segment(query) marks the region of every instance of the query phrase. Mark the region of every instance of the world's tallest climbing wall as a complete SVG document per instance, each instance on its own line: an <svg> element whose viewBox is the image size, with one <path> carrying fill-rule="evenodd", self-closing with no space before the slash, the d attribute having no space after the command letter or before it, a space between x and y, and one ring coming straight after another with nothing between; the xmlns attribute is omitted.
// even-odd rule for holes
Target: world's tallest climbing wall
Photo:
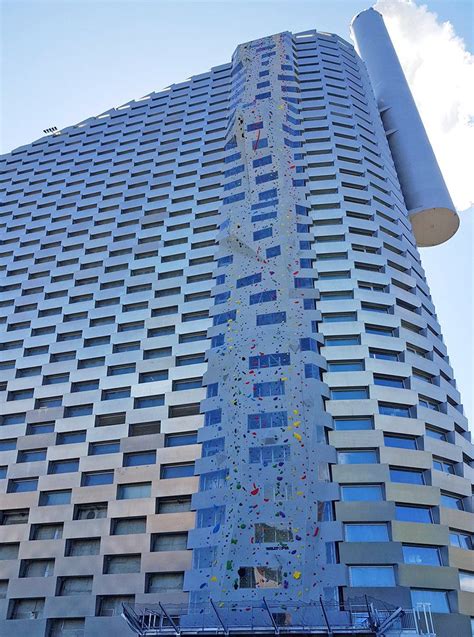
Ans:
<svg viewBox="0 0 474 637"><path fill-rule="evenodd" d="M199 528L190 536L197 567L187 581L203 600L211 593L222 600L246 600L251 589L260 597L279 599L306 599L324 587L339 586L344 580L339 566L328 567L324 543L330 534L330 505L337 495L337 486L330 483L328 462L335 462L335 452L325 441L325 430L331 421L323 406L329 392L322 381L323 360L319 352L321 337L317 333L316 291L312 274L310 221L296 71L291 34L285 33L239 46L233 58L231 104L224 159L223 201L218 246L211 343L205 380L207 387L204 427L200 433L204 457L196 464L200 479L200 492L194 496Z"/></svg>
<svg viewBox="0 0 474 637"><path fill-rule="evenodd" d="M324 625L319 599L344 622L340 604L366 596L393 609L431 605L437 637L468 637L474 598L474 559L472 525L473 447L417 246L438 244L456 232L457 220L432 152L413 103L408 114L400 96L409 91L380 16L370 9L353 22L368 68L350 45L338 36L315 31L278 34L238 46L231 62L21 147L2 159L0 327L0 634L9 637L103 637L132 634L121 616L122 608L156 609L155 627L167 634L177 627L214 634L230 625L268 630ZM412 130L422 142L417 148L420 165L410 166ZM388 63L393 81L382 72Z"/></svg>

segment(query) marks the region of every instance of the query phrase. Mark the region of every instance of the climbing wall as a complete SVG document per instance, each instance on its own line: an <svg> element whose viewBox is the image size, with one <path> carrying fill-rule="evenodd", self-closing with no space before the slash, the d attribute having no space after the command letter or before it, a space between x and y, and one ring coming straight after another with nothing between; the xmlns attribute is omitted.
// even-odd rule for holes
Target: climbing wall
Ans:
<svg viewBox="0 0 474 637"><path fill-rule="evenodd" d="M278 602L316 599L344 581L339 566L328 564L327 546L334 524L331 520L331 501L337 498L337 485L329 482L328 462L334 462L334 451L326 442L324 429L331 421L323 406L328 390L321 380L324 362L319 352L321 338L317 333L317 295L310 256L310 233L298 93L290 34L283 33L239 46L233 58L231 106L225 149L224 189L214 294L213 325L209 330L212 346L208 354L207 397L202 404L206 422L200 433L204 456L195 465L200 478L200 490L192 499L197 512L197 527L190 535L190 545L194 550L193 570L187 574L185 588L191 591L191 603L202 604L209 598L226 602L266 599Z"/></svg>

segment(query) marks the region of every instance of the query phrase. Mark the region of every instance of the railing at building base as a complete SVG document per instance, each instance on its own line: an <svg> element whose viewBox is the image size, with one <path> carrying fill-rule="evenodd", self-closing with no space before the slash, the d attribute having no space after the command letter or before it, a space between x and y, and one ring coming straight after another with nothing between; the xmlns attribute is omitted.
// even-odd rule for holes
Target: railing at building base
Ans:
<svg viewBox="0 0 474 637"><path fill-rule="evenodd" d="M281 636L324 635L329 637L357 635L364 637L406 637L411 636L436 637L429 604L421 604L415 609L405 609L389 606L376 600L366 598L341 604L319 600L319 602L278 604L264 600L248 603L208 602L197 606L164 604L150 605L123 605L122 616L134 633L140 637L157 637L171 635L194 636L243 635L277 635Z"/></svg>

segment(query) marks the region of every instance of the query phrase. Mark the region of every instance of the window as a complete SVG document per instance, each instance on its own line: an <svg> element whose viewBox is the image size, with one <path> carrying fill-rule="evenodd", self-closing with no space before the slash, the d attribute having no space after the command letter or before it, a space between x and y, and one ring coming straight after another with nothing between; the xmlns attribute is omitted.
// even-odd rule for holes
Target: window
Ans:
<svg viewBox="0 0 474 637"><path fill-rule="evenodd" d="M414 484L421 485L425 484L423 470L399 468L390 467L390 480L393 482Z"/></svg>
<svg viewBox="0 0 474 637"><path fill-rule="evenodd" d="M85 618L58 618L56 619L49 620L48 625L48 631L47 633L48 637L84 637L85 622Z"/></svg>
<svg viewBox="0 0 474 637"><path fill-rule="evenodd" d="M146 517L135 517L131 518L116 519L112 521L112 535L117 535L140 534L146 532Z"/></svg>
<svg viewBox="0 0 474 637"><path fill-rule="evenodd" d="M120 441L111 441L92 443L89 446L89 455L103 455L112 453L116 453L120 451Z"/></svg>
<svg viewBox="0 0 474 637"><path fill-rule="evenodd" d="M262 588L279 588L282 584L282 574L281 567L276 568L272 568L264 566L257 566L253 567L242 567L238 569L239 583L239 588L247 589Z"/></svg>
<svg viewBox="0 0 474 637"><path fill-rule="evenodd" d="M151 359L160 358L170 356L172 355L172 347L165 347L163 348L159 348L147 350L144 351L144 360ZM139 347L135 348L139 350Z"/></svg>
<svg viewBox="0 0 474 637"><path fill-rule="evenodd" d="M182 417L187 417L200 414L200 403L188 403L190 404L175 405L169 406L169 418Z"/></svg>
<svg viewBox="0 0 474 637"><path fill-rule="evenodd" d="M104 574L140 573L140 568L141 558L140 554L129 554L125 555L108 555L104 556Z"/></svg>
<svg viewBox="0 0 474 637"><path fill-rule="evenodd" d="M382 485L368 485L347 485L341 486L341 497L342 501L376 501L383 500Z"/></svg>
<svg viewBox="0 0 474 637"><path fill-rule="evenodd" d="M448 474L455 475L456 473L455 468L455 464L448 460L441 458L433 457L433 468L436 470L441 471Z"/></svg>
<svg viewBox="0 0 474 637"><path fill-rule="evenodd" d="M447 591L424 589L411 589L411 599L412 607L416 608L418 604L430 604L432 613L449 613L450 609Z"/></svg>
<svg viewBox="0 0 474 637"><path fill-rule="evenodd" d="M339 388L330 390L330 396L331 400L347 400L364 399L369 397L368 388L361 387L359 388Z"/></svg>
<svg viewBox="0 0 474 637"><path fill-rule="evenodd" d="M124 454L123 465L125 467L130 467L155 464L156 462L156 451L144 451L138 452L128 453Z"/></svg>
<svg viewBox="0 0 474 637"><path fill-rule="evenodd" d="M339 464L368 464L377 462L377 452L374 450L356 449L358 450L350 450L338 451L337 455Z"/></svg>
<svg viewBox="0 0 474 637"><path fill-rule="evenodd" d="M74 444L84 442L86 438L86 433L85 429L80 431L77 431L61 433L58 433L56 441L56 444L60 445L67 444Z"/></svg>
<svg viewBox="0 0 474 637"><path fill-rule="evenodd" d="M432 565L437 566L442 565L439 547L430 546L410 545L404 545L402 546L404 561L407 564L413 564Z"/></svg>
<svg viewBox="0 0 474 637"><path fill-rule="evenodd" d="M253 356L249 357L249 369L259 369L282 366L290 364L290 353L276 353L274 354L269 354L265 355Z"/></svg>
<svg viewBox="0 0 474 637"><path fill-rule="evenodd" d="M196 378L182 379L173 381L172 386L172 391L181 391L193 389L202 387L202 377L198 377Z"/></svg>
<svg viewBox="0 0 474 637"><path fill-rule="evenodd" d="M415 506L396 504L395 511L396 515L395 516L396 520L404 522L427 523L432 523L433 521L431 510L429 507Z"/></svg>
<svg viewBox="0 0 474 637"><path fill-rule="evenodd" d="M335 362L328 362L328 372L338 372L359 371L364 370L364 365L363 361L339 361Z"/></svg>
<svg viewBox="0 0 474 637"><path fill-rule="evenodd" d="M468 550L473 550L474 546L473 537L472 535L464 531L459 531L450 529L449 537L450 545L461 549Z"/></svg>
<svg viewBox="0 0 474 637"><path fill-rule="evenodd" d="M191 509L191 496L178 496L174 497L169 497L159 498L157 501L157 505L156 512L159 514L174 513L178 513L189 512Z"/></svg>
<svg viewBox="0 0 474 637"><path fill-rule="evenodd" d="M49 491L41 492L39 500L39 506L62 505L66 504L70 504L71 496L71 490L60 490L56 491Z"/></svg>
<svg viewBox="0 0 474 637"><path fill-rule="evenodd" d="M383 415L401 417L411 417L411 410L410 406L396 404L386 403L379 403L379 413Z"/></svg>
<svg viewBox="0 0 474 637"><path fill-rule="evenodd" d="M461 497L453 494L441 493L440 500L441 505L448 508L460 510L464 510L463 501Z"/></svg>
<svg viewBox="0 0 474 637"><path fill-rule="evenodd" d="M437 440L446 441L447 441L447 437L446 432L440 430L433 427L426 426L426 427L425 431L427 436Z"/></svg>
<svg viewBox="0 0 474 637"><path fill-rule="evenodd" d="M112 484L114 477L114 473L113 469L108 471L88 472L82 473L81 486L98 486Z"/></svg>
<svg viewBox="0 0 474 637"><path fill-rule="evenodd" d="M398 361L400 356L398 352L389 350L378 349L374 348L369 348L369 357L376 359L394 361Z"/></svg>
<svg viewBox="0 0 474 637"><path fill-rule="evenodd" d="M28 424L27 429L27 435L37 435L41 434L54 432L54 421L50 421L52 422L34 423Z"/></svg>
<svg viewBox="0 0 474 637"><path fill-rule="evenodd" d="M166 479L186 477L190 477L194 476L194 463L173 464L169 464L161 465L160 476L161 479Z"/></svg>
<svg viewBox="0 0 474 637"><path fill-rule="evenodd" d="M149 593L164 593L174 591L182 590L184 582L184 572L180 571L181 572L163 573L151 573L147 574L146 585L146 591Z"/></svg>
<svg viewBox="0 0 474 637"><path fill-rule="evenodd" d="M122 604L133 604L135 597L131 595L120 595L100 596L98 599L97 615L109 617L114 616L120 616L122 612Z"/></svg>
<svg viewBox="0 0 474 637"><path fill-rule="evenodd" d="M194 354L179 356L176 357L176 366L184 366L205 363L205 357L204 353L197 353L199 354Z"/></svg>
<svg viewBox="0 0 474 637"><path fill-rule="evenodd" d="M474 593L474 573L467 571L459 570L460 589L465 592Z"/></svg>
<svg viewBox="0 0 474 637"><path fill-rule="evenodd" d="M344 525L345 533L345 540L348 542L383 542L389 540L388 528L386 523L349 523Z"/></svg>
<svg viewBox="0 0 474 637"><path fill-rule="evenodd" d="M32 462L44 460L46 459L46 449L36 449L30 450L19 451L17 460L19 463L28 462Z"/></svg>
<svg viewBox="0 0 474 637"><path fill-rule="evenodd" d="M287 411L282 411L280 412L271 412L252 414L248 416L248 429L249 431L268 428L279 427L287 427Z"/></svg>
<svg viewBox="0 0 474 637"><path fill-rule="evenodd" d="M109 426L123 424L125 423L125 412L117 412L119 413L97 415L95 421L95 426L100 427L105 426Z"/></svg>
<svg viewBox="0 0 474 637"><path fill-rule="evenodd" d="M293 541L293 534L291 529L285 528L281 529L264 523L257 523L255 526L255 533L254 535L256 543L281 543Z"/></svg>
<svg viewBox="0 0 474 637"><path fill-rule="evenodd" d="M66 547L66 556L79 556L98 555L100 552L100 538L77 538L73 539L67 540Z"/></svg>
<svg viewBox="0 0 474 637"><path fill-rule="evenodd" d="M98 389L99 385L99 380L89 380L73 383L72 382L71 391L73 392L77 392L92 391Z"/></svg>
<svg viewBox="0 0 474 637"><path fill-rule="evenodd" d="M36 478L24 478L22 479L17 479L9 480L8 484L7 493L22 493L27 492L36 491L37 487L38 479Z"/></svg>
<svg viewBox="0 0 474 637"><path fill-rule="evenodd" d="M139 383L158 382L156 381L168 380L168 370L158 370L156 371L147 372L139 374Z"/></svg>
<svg viewBox="0 0 474 637"><path fill-rule="evenodd" d="M334 426L335 430L345 431L358 430L366 430L373 429L373 421L371 417L340 417L334 418Z"/></svg>
<svg viewBox="0 0 474 637"><path fill-rule="evenodd" d="M405 388L405 383L404 379L399 377L391 376L380 375L374 374L374 384L377 385L389 387L394 388Z"/></svg>
<svg viewBox="0 0 474 637"><path fill-rule="evenodd" d="M165 447L172 447L188 445L197 444L197 432L187 432L189 433L167 434L165 436Z"/></svg>
<svg viewBox="0 0 474 637"><path fill-rule="evenodd" d="M48 472L50 474L61 474L66 473L77 472L79 467L79 459L70 459L66 460L59 460L50 462Z"/></svg>
<svg viewBox="0 0 474 637"><path fill-rule="evenodd" d="M53 575L54 567L54 559L33 559L29 560L22 560L20 567L20 577L26 578L35 577L48 577Z"/></svg>
<svg viewBox="0 0 474 637"><path fill-rule="evenodd" d="M147 498L151 496L151 482L145 482L143 483L123 484L118 486L117 493L117 499L130 499Z"/></svg>
<svg viewBox="0 0 474 637"><path fill-rule="evenodd" d="M6 526L9 525L24 524L28 523L29 513L29 509L19 509L13 510L0 512L0 525Z"/></svg>
<svg viewBox="0 0 474 637"><path fill-rule="evenodd" d="M82 594L88 594L92 592L93 576L75 576L73 577L63 577L59 578L58 587L58 595L62 596L66 596Z"/></svg>
<svg viewBox="0 0 474 637"><path fill-rule="evenodd" d="M187 531L183 533L163 533L152 535L151 545L152 547L151 551L166 551L187 550L187 542L188 536Z"/></svg>
<svg viewBox="0 0 474 637"><path fill-rule="evenodd" d="M43 616L44 602L44 598L27 598L23 599L13 599L11 603L10 619L24 619L35 620L40 618Z"/></svg>
<svg viewBox="0 0 474 637"><path fill-rule="evenodd" d="M131 363L127 364L109 366L107 369L107 375L110 376L124 375L125 374L134 373L136 369L136 363Z"/></svg>
<svg viewBox="0 0 474 637"><path fill-rule="evenodd" d="M164 395L153 395L151 396L147 396L139 397L134 399L134 408L137 409L155 407L164 405Z"/></svg>
<svg viewBox="0 0 474 637"><path fill-rule="evenodd" d="M19 547L19 543L2 543L0 546L0 560L16 560L18 557Z"/></svg>
<svg viewBox="0 0 474 637"><path fill-rule="evenodd" d="M160 433L161 429L161 424L159 420L155 422L150 422L134 423L130 424L128 433L129 437L133 437L145 435L149 435L156 434Z"/></svg>
<svg viewBox="0 0 474 637"><path fill-rule="evenodd" d="M105 401L112 400L118 400L130 397L130 387L123 387L121 388L116 388L112 389L104 390L102 392L101 400Z"/></svg>
<svg viewBox="0 0 474 637"><path fill-rule="evenodd" d="M395 576L393 566L349 566L349 575L351 586L356 587L390 587L395 586Z"/></svg>
<svg viewBox="0 0 474 637"><path fill-rule="evenodd" d="M42 540L61 539L63 532L63 523L46 523L44 524L36 524L32 526L30 536L30 540Z"/></svg>
<svg viewBox="0 0 474 637"><path fill-rule="evenodd" d="M290 458L290 449L289 445L270 445L263 447L251 447L249 450L249 459L250 463L256 463L266 465L274 463L282 462Z"/></svg>
<svg viewBox="0 0 474 637"><path fill-rule="evenodd" d="M385 446L399 448L415 450L417 449L416 438L407 436L390 435L384 434L384 442Z"/></svg>
<svg viewBox="0 0 474 637"><path fill-rule="evenodd" d="M356 335L349 336L325 336L324 345L328 347L331 346L343 346L356 345L360 344L360 337Z"/></svg>
<svg viewBox="0 0 474 637"><path fill-rule="evenodd" d="M86 404L84 405L77 405L65 407L64 412L64 416L67 418L71 417L84 416L92 414L93 408L93 404Z"/></svg>
<svg viewBox="0 0 474 637"><path fill-rule="evenodd" d="M273 312L275 313L263 314L257 315L257 323L256 321L257 326L263 326L267 325L278 324L286 322L286 312Z"/></svg>
<svg viewBox="0 0 474 637"><path fill-rule="evenodd" d="M284 381L268 381L270 382L255 383L253 386L253 396L259 398L264 397L277 396L281 396L285 394L285 386Z"/></svg>

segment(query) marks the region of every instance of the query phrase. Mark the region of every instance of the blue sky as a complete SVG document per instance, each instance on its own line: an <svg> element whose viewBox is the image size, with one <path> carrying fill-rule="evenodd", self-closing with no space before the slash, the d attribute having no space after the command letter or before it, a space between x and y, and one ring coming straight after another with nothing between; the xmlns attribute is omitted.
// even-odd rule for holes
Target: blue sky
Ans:
<svg viewBox="0 0 474 637"><path fill-rule="evenodd" d="M43 129L51 126L64 127L228 61L237 44L272 33L287 30L295 32L311 29L334 32L349 40L349 25L353 15L371 5L365 0L252 0L222 0L211 2L191 0L4 0L0 2L1 48L0 152L7 152L42 136ZM466 411L473 414L473 267L474 215L464 212L461 216L461 229L451 241L439 247L421 250L423 261ZM429 12L436 12L438 23L450 21L457 36L463 39L468 50L473 50L473 5L471 0L427 0L424 4ZM398 0L383 0L396 4Z"/></svg>

